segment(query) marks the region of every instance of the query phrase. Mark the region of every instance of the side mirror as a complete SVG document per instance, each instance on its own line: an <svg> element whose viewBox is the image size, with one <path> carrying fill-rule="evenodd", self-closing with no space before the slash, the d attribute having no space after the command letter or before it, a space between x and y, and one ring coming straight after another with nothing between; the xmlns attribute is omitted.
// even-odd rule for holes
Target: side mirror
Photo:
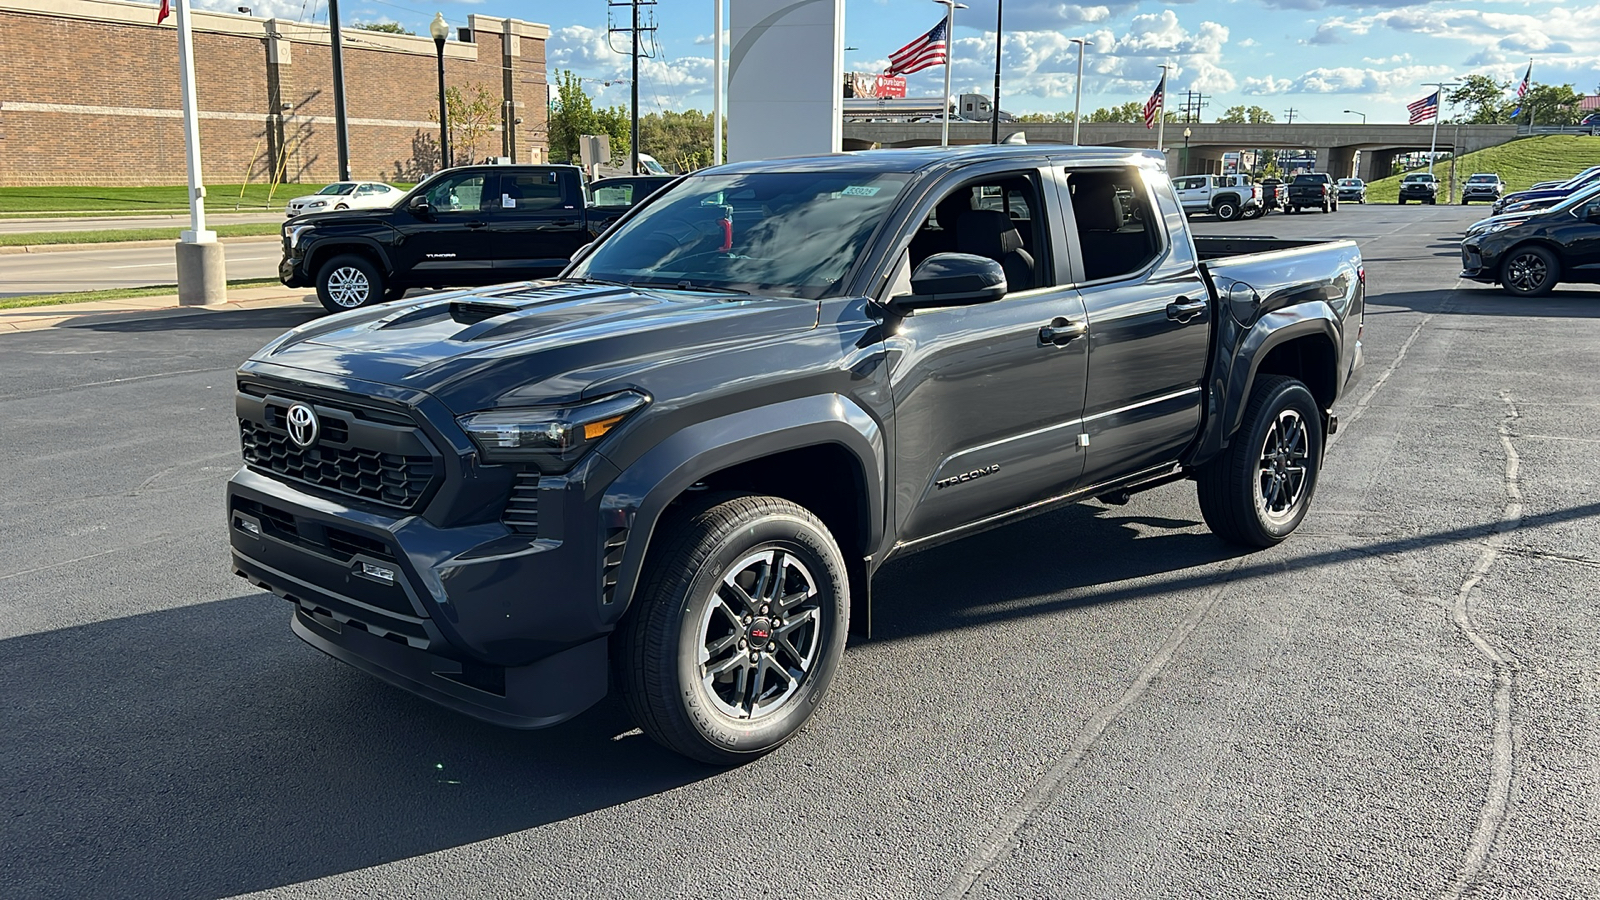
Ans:
<svg viewBox="0 0 1600 900"><path fill-rule="evenodd" d="M893 304L902 310L945 307L989 302L1003 298L1009 289L1002 265L989 258L963 253L936 253L922 261L911 275L912 294L892 297Z"/></svg>
<svg viewBox="0 0 1600 900"><path fill-rule="evenodd" d="M412 212L420 217L426 217L431 213L431 208L427 200L425 195L419 195L412 198L408 204L408 209Z"/></svg>

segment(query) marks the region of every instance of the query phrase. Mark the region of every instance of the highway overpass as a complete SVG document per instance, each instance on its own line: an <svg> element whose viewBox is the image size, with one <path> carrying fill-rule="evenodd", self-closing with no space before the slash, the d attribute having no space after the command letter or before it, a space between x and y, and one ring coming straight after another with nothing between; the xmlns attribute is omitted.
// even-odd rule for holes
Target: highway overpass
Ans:
<svg viewBox="0 0 1600 900"><path fill-rule="evenodd" d="M1165 132L1169 168L1175 174L1221 173L1223 153L1244 149L1296 148L1315 151L1318 169L1342 178L1355 175L1369 181L1390 174L1395 156L1429 149L1433 125L1353 124L1270 124L1168 123ZM940 144L940 123L851 122L844 123L844 150L856 150L874 147L914 147ZM1465 153L1508 142L1518 136L1515 125L1439 125L1437 149ZM1139 124L1084 123L1081 128L1082 144L1153 149L1156 133ZM1072 143L1072 123L1001 123L1001 136L1023 131L1029 143ZM987 144L991 133L990 123L951 123L950 132L952 144ZM1184 129L1191 130L1186 154Z"/></svg>

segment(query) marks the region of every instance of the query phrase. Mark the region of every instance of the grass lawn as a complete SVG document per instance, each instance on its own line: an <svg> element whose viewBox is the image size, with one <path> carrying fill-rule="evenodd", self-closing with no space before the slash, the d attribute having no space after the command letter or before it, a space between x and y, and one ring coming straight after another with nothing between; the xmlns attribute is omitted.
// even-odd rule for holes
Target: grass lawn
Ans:
<svg viewBox="0 0 1600 900"><path fill-rule="evenodd" d="M1536 182L1568 177L1590 166L1600 165L1600 137L1584 135L1545 135L1524 138L1464 155L1456 160L1458 199L1460 184L1473 173L1498 173L1512 191L1526 189ZM1393 176L1368 183L1368 197L1371 202L1395 203L1401 176ZM1445 160L1435 163L1434 172L1441 182L1448 182L1450 163ZM1444 187L1441 187L1439 202L1445 202ZM1442 134L1449 126L1441 126Z"/></svg>
<svg viewBox="0 0 1600 900"><path fill-rule="evenodd" d="M99 212L126 214L183 212L188 208L187 188L183 185L147 187L86 187L64 186L0 187L0 215L69 214L85 214ZM229 184L207 186L206 209L213 213L243 210L283 209L288 200L316 192L325 185L320 183L279 184L269 197L269 186L265 184L245 185ZM396 188L409 189L410 185L395 183Z"/></svg>
<svg viewBox="0 0 1600 900"><path fill-rule="evenodd" d="M177 285L157 285L153 286L51 294L27 295L12 297L0 297L0 309L11 309L154 296L171 295L177 292ZM276 279L232 280L226 282L230 288L250 288L274 286L280 284Z"/></svg>
<svg viewBox="0 0 1600 900"><path fill-rule="evenodd" d="M68 244L88 244L168 239L176 241L183 229L176 227L48 232L39 232L0 234L0 246L30 246ZM279 234L281 226L276 223L224 225L213 227L219 236L274 236Z"/></svg>

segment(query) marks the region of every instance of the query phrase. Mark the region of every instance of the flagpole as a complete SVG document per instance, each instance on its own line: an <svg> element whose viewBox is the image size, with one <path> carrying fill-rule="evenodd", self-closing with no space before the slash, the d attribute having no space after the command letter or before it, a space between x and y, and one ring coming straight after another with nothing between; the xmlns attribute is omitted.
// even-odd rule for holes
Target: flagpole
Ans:
<svg viewBox="0 0 1600 900"><path fill-rule="evenodd" d="M1430 145L1428 172L1432 176L1434 167L1434 155L1436 151L1438 126L1442 111L1444 98L1441 93L1445 87L1456 87L1461 83L1424 83L1424 86L1435 86L1436 90L1432 137Z"/></svg>
<svg viewBox="0 0 1600 900"><path fill-rule="evenodd" d="M715 50L714 71L713 126L713 165L721 165L723 161L724 71L725 52L723 30L723 0L714 0L714 46Z"/></svg>
<svg viewBox="0 0 1600 900"><path fill-rule="evenodd" d="M1160 95L1157 115L1158 117L1156 148L1164 153L1164 130L1165 92L1165 82L1169 66L1164 64L1159 67L1163 73L1160 82Z"/></svg>
<svg viewBox="0 0 1600 900"><path fill-rule="evenodd" d="M946 20L943 107L941 137L941 147L949 147L950 96L951 92L951 72L953 61L953 14L955 8L967 8L966 4L955 2L955 0L933 0L947 7Z"/></svg>
<svg viewBox="0 0 1600 900"><path fill-rule="evenodd" d="M189 0L176 0L176 23L179 42L178 55L182 117L187 163L187 180L191 221L190 228L181 232L176 250L179 305L199 305L226 302L224 252L215 232L206 229L204 203L205 191L202 178L190 4Z"/></svg>

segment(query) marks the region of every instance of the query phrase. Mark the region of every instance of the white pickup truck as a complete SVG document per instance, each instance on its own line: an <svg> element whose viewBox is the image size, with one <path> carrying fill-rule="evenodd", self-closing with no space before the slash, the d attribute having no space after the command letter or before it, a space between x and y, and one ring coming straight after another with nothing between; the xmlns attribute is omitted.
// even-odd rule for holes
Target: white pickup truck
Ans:
<svg viewBox="0 0 1600 900"><path fill-rule="evenodd" d="M1248 175L1193 175L1174 178L1173 184L1185 213L1212 213L1224 221L1239 218L1254 219L1266 212L1262 200L1262 188Z"/></svg>

